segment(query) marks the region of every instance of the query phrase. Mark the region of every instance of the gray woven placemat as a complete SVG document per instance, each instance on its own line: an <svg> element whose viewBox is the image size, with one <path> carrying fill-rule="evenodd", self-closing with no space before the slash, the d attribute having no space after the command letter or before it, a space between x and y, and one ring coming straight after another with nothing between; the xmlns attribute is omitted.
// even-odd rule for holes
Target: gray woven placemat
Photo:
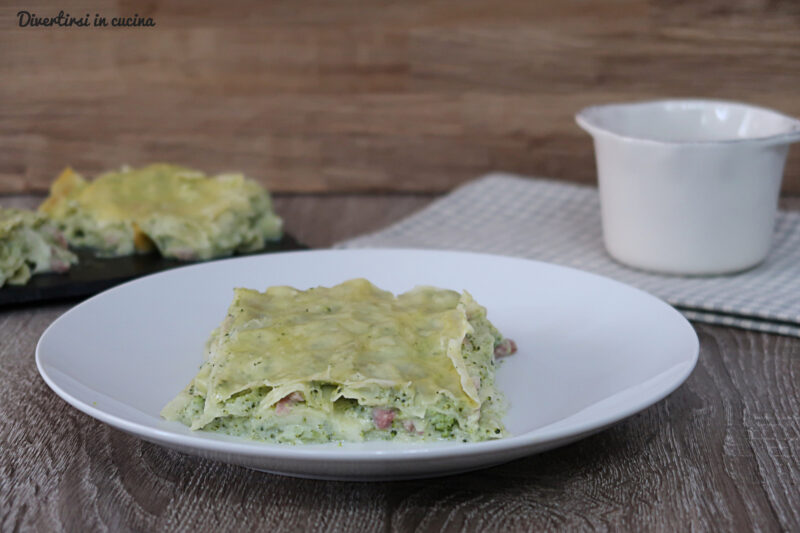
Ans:
<svg viewBox="0 0 800 533"><path fill-rule="evenodd" d="M779 212L771 253L766 261L752 270L732 276L708 277L661 276L630 269L612 260L605 251L602 242L598 192L596 188L502 174L492 174L461 187L410 217L383 230L341 243L337 247L404 247L466 250L524 257L577 268L610 277L640 288L667 301L693 320L800 337L800 212Z"/></svg>

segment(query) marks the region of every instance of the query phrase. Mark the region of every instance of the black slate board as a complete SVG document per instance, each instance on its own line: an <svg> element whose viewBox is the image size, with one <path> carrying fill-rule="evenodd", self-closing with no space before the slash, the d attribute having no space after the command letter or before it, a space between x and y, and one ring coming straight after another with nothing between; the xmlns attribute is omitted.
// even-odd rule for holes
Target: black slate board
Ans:
<svg viewBox="0 0 800 533"><path fill-rule="evenodd" d="M78 250L79 263L63 274L44 274L34 275L27 284L20 286L7 285L0 288L0 307L6 308L17 305L87 297L134 278L193 263L163 258L158 253L111 258L97 258L89 250ZM295 250L303 250L309 248L286 233L280 241L269 243L265 249L260 251L241 255L253 255Z"/></svg>

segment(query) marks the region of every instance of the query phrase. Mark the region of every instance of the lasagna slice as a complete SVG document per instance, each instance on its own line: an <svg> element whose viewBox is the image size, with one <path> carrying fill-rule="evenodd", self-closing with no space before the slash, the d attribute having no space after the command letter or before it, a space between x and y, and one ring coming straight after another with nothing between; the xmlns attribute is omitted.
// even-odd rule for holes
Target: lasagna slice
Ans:
<svg viewBox="0 0 800 533"><path fill-rule="evenodd" d="M162 410L162 416L200 430L216 431L264 441L286 443L317 443L333 441L455 439L466 442L500 438L506 434L501 418L504 411L504 398L495 385L496 356L508 355L516 349L487 319L486 312L469 294L422 286L396 297L360 278L328 288L320 287L303 291L283 286L269 288L264 292L237 288L226 317L207 342L206 361L190 384Z"/></svg>
<svg viewBox="0 0 800 533"><path fill-rule="evenodd" d="M32 211L10 208L0 208L0 287L7 283L13 285L24 285L33 274L51 272L61 273L69 270L70 266L77 262L77 257L68 250L65 238L56 226L44 215Z"/></svg>
<svg viewBox="0 0 800 533"><path fill-rule="evenodd" d="M121 256L158 250L163 256L183 260L202 260L262 249L267 241L278 240L282 235L282 220L274 213L268 192L255 182L239 174L225 174L209 177L201 172L170 164L153 164L139 169L126 168L104 174L90 182L67 167L54 182L49 196L39 209L53 218L61 227L71 246L93 249L99 256Z"/></svg>

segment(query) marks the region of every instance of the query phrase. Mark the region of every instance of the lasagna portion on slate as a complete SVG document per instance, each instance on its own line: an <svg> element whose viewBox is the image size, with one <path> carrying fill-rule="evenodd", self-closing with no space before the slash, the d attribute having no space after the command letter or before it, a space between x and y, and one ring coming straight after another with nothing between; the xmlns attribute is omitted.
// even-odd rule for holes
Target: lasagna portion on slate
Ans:
<svg viewBox="0 0 800 533"><path fill-rule="evenodd" d="M64 236L55 224L42 214L26 210L10 208L0 208L0 287L7 283L11 285L24 285L33 274L51 272L65 272L77 261L77 257L69 251Z"/></svg>
<svg viewBox="0 0 800 533"><path fill-rule="evenodd" d="M40 207L40 211L49 215L59 225L71 246L93 249L97 255L113 257L147 252L157 249L163 256L183 260L203 260L262 249L267 241L279 240L282 235L282 221L273 211L269 193L256 182L236 173L207 176L202 172L170 164L153 164L137 169L127 167L101 175L89 182L68 167L52 185L50 195Z"/></svg>

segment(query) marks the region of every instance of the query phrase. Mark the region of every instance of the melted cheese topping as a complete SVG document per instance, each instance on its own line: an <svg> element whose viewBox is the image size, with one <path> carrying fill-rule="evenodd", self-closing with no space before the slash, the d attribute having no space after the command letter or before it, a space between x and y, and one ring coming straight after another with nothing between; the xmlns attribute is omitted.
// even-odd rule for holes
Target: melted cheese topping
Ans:
<svg viewBox="0 0 800 533"><path fill-rule="evenodd" d="M461 342L471 329L459 293L431 288L420 288L395 298L391 293L380 290L364 279L347 281L333 288L318 288L301 291L288 287L273 287L262 293L246 289L237 289L225 323L211 338L209 363L195 380L195 386L217 402L223 402L237 392L263 385L273 387L262 407L269 407L293 391L303 391L308 383L318 380L342 386L339 396L357 399L369 405L380 405L381 388L408 389L420 405L434 403L439 392L474 408L478 404L477 393L460 355ZM208 415L217 416L213 406Z"/></svg>
<svg viewBox="0 0 800 533"><path fill-rule="evenodd" d="M208 179L203 173L167 164L157 164L141 168L103 174L74 195L74 200L80 209L91 212L100 221L112 222L133 220L141 221L155 215L169 215L197 221L212 219L228 209L247 209L249 199L241 192L246 180L240 175L231 175L224 179Z"/></svg>

